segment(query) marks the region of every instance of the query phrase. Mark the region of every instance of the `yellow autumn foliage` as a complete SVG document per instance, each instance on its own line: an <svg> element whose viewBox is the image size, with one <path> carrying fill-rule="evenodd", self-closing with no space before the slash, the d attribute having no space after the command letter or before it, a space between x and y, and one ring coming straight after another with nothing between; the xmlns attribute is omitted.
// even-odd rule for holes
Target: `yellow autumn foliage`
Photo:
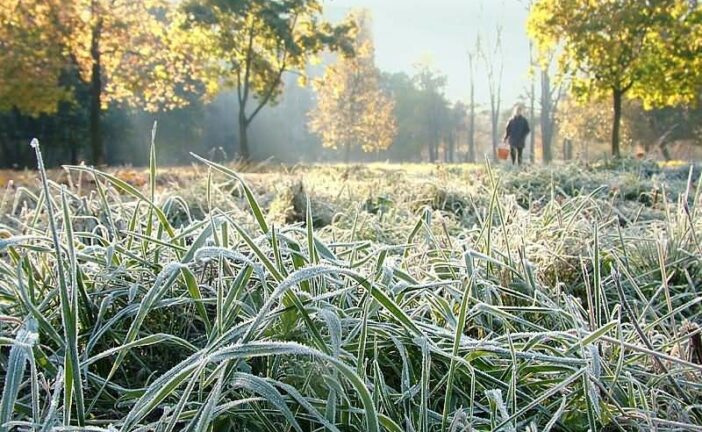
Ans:
<svg viewBox="0 0 702 432"><path fill-rule="evenodd" d="M104 110L110 103L122 103L154 111L182 106L187 103L183 95L195 90L191 77L193 65L188 61L188 53L180 49L181 33L179 11L174 3L166 0L115 1L107 0L0 0L0 111L16 107L29 114L54 113L59 101L73 99L72 89L61 85L59 80L62 73L75 68L84 82L90 82L95 66L99 66L102 93L101 104Z"/></svg>
<svg viewBox="0 0 702 432"><path fill-rule="evenodd" d="M351 57L340 56L335 64L329 65L322 78L315 81L314 86L317 92L317 107L310 113L309 128L320 136L324 147L335 149L344 149L347 161L351 148L361 148L365 153L386 149L392 144L397 132L397 127L394 111L394 100L379 88L379 72L374 63L374 48L367 21L369 18L363 12L356 12L355 19L359 30L354 47L355 55Z"/></svg>

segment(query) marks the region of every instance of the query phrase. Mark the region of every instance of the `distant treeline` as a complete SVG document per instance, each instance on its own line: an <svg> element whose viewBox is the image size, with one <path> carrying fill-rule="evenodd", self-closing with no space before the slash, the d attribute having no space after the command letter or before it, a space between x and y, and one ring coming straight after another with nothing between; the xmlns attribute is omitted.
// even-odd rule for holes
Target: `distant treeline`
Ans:
<svg viewBox="0 0 702 432"><path fill-rule="evenodd" d="M222 95L209 104L195 99L189 106L162 113L152 113L128 107L112 106L104 112L103 129L106 151L106 163L112 165L128 164L142 166L148 163L148 152L153 122L158 121L156 140L160 165L192 163L189 151L222 161L238 158L239 152L235 94L231 92ZM430 160L427 143L433 139L437 141L438 161L468 162L468 108L460 103L452 105L437 91L421 92L412 77L404 73L382 74L381 83L394 97L397 132L393 144L386 150L368 154L354 148L351 157L354 161L388 160L397 162ZM77 104L62 104L56 114L33 117L21 114L18 110L0 113L0 168L34 168L35 160L28 142L35 136L41 140L47 164L54 166L90 161L89 119L87 108ZM343 158L339 152L324 148L319 137L308 130L308 114L315 103L313 89L289 82L279 104L265 109L250 129L251 156L253 160L271 160L284 163L339 161ZM668 143L682 139L699 146L702 133L702 109L672 108L647 111L634 104L627 104L623 121L623 142L626 148L643 147L654 151L662 137ZM605 103L581 105L562 103L558 120L561 137L569 136L574 141L574 157L595 157L607 151L609 127L609 108ZM479 109L476 116L476 151L478 162L490 151L490 125L489 112ZM561 159L560 138L556 144L555 159ZM507 108L500 116L504 121L511 113ZM533 129L538 138L540 133L537 125ZM440 120L432 124L431 117Z"/></svg>
<svg viewBox="0 0 702 432"><path fill-rule="evenodd" d="M676 141L696 145L700 142L702 71L702 5L685 0L598 2L587 1L537 0L531 3L527 28L538 55L533 58L531 82L520 101L504 101L501 94L504 59L499 27L494 41L483 40L479 34L466 59L471 69L464 82L471 95L467 104L449 101L444 93L447 77L427 64L419 63L412 73L383 73L375 64L371 14L353 10L341 23L325 21L321 0L182 0L148 0L117 2L107 0L0 0L0 168L22 168L35 166L28 144L32 137L40 138L48 165L85 162L91 164L146 164L153 121L158 121L158 155L160 164L190 163L189 151L215 159L272 160L288 163L334 160L368 160L471 162L495 156L503 128L515 102L523 102L532 129L526 151L532 161L551 162L564 142L564 158L601 155L601 145L610 142L606 152L614 156L657 150L664 159L672 157L668 144ZM489 88L489 104L478 106L473 98L477 85ZM478 69L485 71L485 83L475 76ZM540 79L540 95L536 89L537 75Z"/></svg>
<svg viewBox="0 0 702 432"><path fill-rule="evenodd" d="M192 162L189 151L220 160L237 159L240 155L235 92L227 92L208 103L195 98L185 107L161 113L153 113L114 104L103 113L103 136L107 165L123 164L142 165L148 163L148 152L153 122L158 121L156 138L159 162L163 164L180 164ZM351 158L356 161L388 160L397 161L416 161L429 160L427 143L433 141L437 156L446 161L465 161L467 156L466 107L461 104L451 104L443 94L441 87L420 89L416 78L403 73L381 75L381 85L395 100L394 110L398 125L393 144L386 150L369 153L353 148ZM0 166L7 168L33 167L35 163L29 142L34 136L41 140L47 164L54 166L69 163L90 162L89 108L79 103L63 103L55 114L25 115L16 110L0 113ZM315 103L315 93L309 86L303 87L292 81L285 83L285 92L278 104L264 109L249 130L249 142L252 160L272 160L285 163L325 161L339 161L342 156L336 151L324 148L319 137L308 130L308 115ZM488 151L489 122L487 112L478 115L478 133L484 143L484 151ZM426 69L417 73L437 73Z"/></svg>

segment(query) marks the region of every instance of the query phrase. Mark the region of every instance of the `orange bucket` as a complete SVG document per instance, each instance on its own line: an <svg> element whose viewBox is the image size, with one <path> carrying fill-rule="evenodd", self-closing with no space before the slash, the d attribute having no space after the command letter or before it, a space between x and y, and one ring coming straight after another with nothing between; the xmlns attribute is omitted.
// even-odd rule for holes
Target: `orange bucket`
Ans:
<svg viewBox="0 0 702 432"><path fill-rule="evenodd" d="M506 147L502 146L497 148L497 157L501 160L507 160L509 157L510 153L510 149Z"/></svg>

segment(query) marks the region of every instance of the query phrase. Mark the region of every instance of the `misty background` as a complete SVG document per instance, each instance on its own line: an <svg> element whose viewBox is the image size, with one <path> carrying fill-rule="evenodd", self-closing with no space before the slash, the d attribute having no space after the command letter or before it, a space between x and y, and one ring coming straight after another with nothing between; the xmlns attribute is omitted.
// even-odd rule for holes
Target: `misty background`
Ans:
<svg viewBox="0 0 702 432"><path fill-rule="evenodd" d="M350 161L433 162L481 162L488 155L493 155L497 137L493 137L488 73L492 68L499 101L496 135L501 135L516 103L523 104L532 126L525 157L532 161L600 157L608 153L611 109L606 100L579 107L564 92L563 97L548 92L549 111L542 109L544 98L541 87L545 75L532 63L526 27L529 1L523 0L328 0L323 2L325 19L339 24L354 10L367 10L374 48L374 62L380 73L380 87L393 98L397 132L390 147L366 153L354 147ZM240 155L237 97L235 91L227 91L208 102L192 94L186 107L156 114L114 103L102 112L102 133L107 165L147 165L152 125L157 121L158 164L191 164L191 151L215 160L237 160ZM88 84L73 76L63 83L74 89L77 103L59 103L57 113L30 116L15 108L0 113L0 168L33 168L35 161L27 143L34 137L40 138L48 166L90 161ZM281 163L337 162L343 160L339 150L324 148L320 137L309 129L310 112L317 106L317 94L310 80L302 87L295 73L283 74L284 90L276 104L267 104L248 128L251 160ZM702 114L700 107L676 107L645 111L638 102L625 103L622 140L627 154L635 154L641 146L649 153L654 142L676 127L674 139L684 143L682 152L673 146L665 158L689 159L698 156L702 135L699 125ZM310 78L321 77L327 67L337 61L337 55L324 54L321 63L307 66ZM474 134L469 134L470 90L472 81L475 94ZM549 154L543 151L544 117L548 127ZM544 72L554 90L558 86L553 70ZM438 84L424 89L421 82L427 75ZM475 157L470 157L469 135L474 137ZM476 55L476 43L479 39L484 55ZM473 76L469 64L469 52L473 53Z"/></svg>
<svg viewBox="0 0 702 432"><path fill-rule="evenodd" d="M502 94L505 116L509 115L514 103L524 98L529 81L529 44L525 29L528 8L519 0L360 0L329 0L324 3L325 18L338 23L353 9L368 9L372 20L376 64L386 78L392 74L411 80L421 64L446 78L445 85L441 90L447 109L457 102L467 103L469 91L468 52L474 45L479 32L484 44L495 44L498 26L502 28L504 71ZM148 160L148 146L153 122L158 121L159 162L166 164L191 163L190 151L222 159L236 158L237 150L236 98L233 91L222 94L211 103L193 100L184 108L162 113L152 113L120 106L112 106L105 112L103 133L108 164L145 165ZM338 160L337 152L322 148L320 139L308 130L308 113L315 104L315 95L311 85L300 87L296 76L288 74L285 78L285 90L278 104L266 107L251 125L250 135L252 159L289 163ZM74 163L89 159L88 149L82 142L88 135L87 112L75 106L63 106L56 115L26 116L17 111L0 114L0 166L8 168L33 167L33 161L27 144L34 135L42 141L48 165ZM489 121L485 112L488 98L484 64L477 64L475 94L478 112L476 136L479 158L489 151ZM367 155L358 151L353 156L354 160L421 161L421 146L398 142L414 132L399 132L396 144L391 149ZM328 54L321 65L310 66L312 76L320 76L324 67L336 58ZM410 100L408 107L396 107L407 111L417 109ZM462 149L459 141L456 157L462 161Z"/></svg>
<svg viewBox="0 0 702 432"><path fill-rule="evenodd" d="M522 0L329 0L325 6L325 13L330 19L339 20L354 8L366 8L372 13L376 53L376 64L382 71L412 73L414 64L425 59L448 77L445 92L449 100L467 103L469 96L469 70L467 53L474 46L476 37L479 33L487 46L492 44L496 37L496 29L501 26L504 62L503 99L508 105L525 98L529 81L529 39L526 32L526 22L528 15L527 3ZM476 102L487 105L489 98L483 65L477 70Z"/></svg>

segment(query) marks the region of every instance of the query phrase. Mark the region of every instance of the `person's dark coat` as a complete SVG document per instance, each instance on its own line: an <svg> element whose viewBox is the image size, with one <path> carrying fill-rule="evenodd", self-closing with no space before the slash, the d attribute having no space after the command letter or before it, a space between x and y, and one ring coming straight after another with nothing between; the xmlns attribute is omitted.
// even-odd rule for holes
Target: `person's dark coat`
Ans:
<svg viewBox="0 0 702 432"><path fill-rule="evenodd" d="M517 114L510 119L507 125L504 139L508 141L510 146L522 149L525 147L525 140L530 131L530 128L527 120L521 114Z"/></svg>

